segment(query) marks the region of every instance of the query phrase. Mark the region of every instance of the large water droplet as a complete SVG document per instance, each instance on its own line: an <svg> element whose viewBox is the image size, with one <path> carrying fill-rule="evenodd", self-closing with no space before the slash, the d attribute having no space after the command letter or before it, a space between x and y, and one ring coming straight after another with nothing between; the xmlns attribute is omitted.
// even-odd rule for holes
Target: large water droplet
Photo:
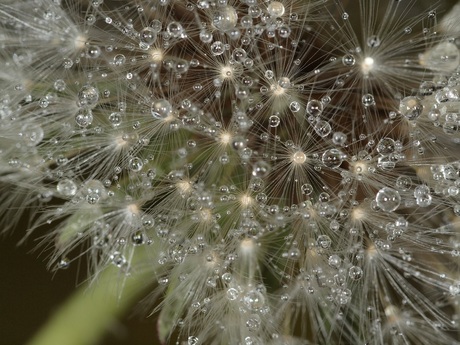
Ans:
<svg viewBox="0 0 460 345"><path fill-rule="evenodd" d="M375 202L376 200L377 206L378 206L385 212L392 212L396 210L399 206L401 201L401 198L399 192L393 189L388 187L383 187L385 188L380 189L376 195Z"/></svg>

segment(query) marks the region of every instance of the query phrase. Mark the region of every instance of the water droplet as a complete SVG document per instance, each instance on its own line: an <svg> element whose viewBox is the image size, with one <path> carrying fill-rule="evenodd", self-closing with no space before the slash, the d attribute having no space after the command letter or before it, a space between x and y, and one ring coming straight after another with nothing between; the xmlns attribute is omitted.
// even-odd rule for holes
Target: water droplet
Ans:
<svg viewBox="0 0 460 345"><path fill-rule="evenodd" d="M118 267L122 267L127 264L127 260L125 258L122 254L118 252L115 252L110 255L110 259L113 264Z"/></svg>
<svg viewBox="0 0 460 345"><path fill-rule="evenodd" d="M211 51L211 52L214 56L218 56L223 54L225 50L225 48L224 44L220 41L216 41L212 43L210 47Z"/></svg>
<svg viewBox="0 0 460 345"><path fill-rule="evenodd" d="M380 46L381 42L380 38L378 36L374 35L373 35L369 37L368 37L367 41L367 45L370 47L376 47Z"/></svg>
<svg viewBox="0 0 460 345"><path fill-rule="evenodd" d="M361 279L363 275L363 270L358 266L353 266L349 268L348 274L350 278L350 279L355 280L355 281Z"/></svg>
<svg viewBox="0 0 460 345"><path fill-rule="evenodd" d="M280 124L280 120L279 116L275 115L271 115L269 119L269 126L274 128L279 126L278 125Z"/></svg>
<svg viewBox="0 0 460 345"><path fill-rule="evenodd" d="M260 309L264 306L265 302L265 298L264 297L259 291L255 290L251 290L246 294L245 294L243 298L243 302L247 309L249 310L256 311Z"/></svg>
<svg viewBox="0 0 460 345"><path fill-rule="evenodd" d="M58 192L59 193L64 196L73 196L76 194L77 190L77 185L73 180L69 179L65 179L60 181L59 182L56 187L56 188Z"/></svg>
<svg viewBox="0 0 460 345"><path fill-rule="evenodd" d="M99 93L98 89L90 85L86 85L82 87L77 96L77 106L81 108L85 107L86 108L93 108L96 106L99 99Z"/></svg>
<svg viewBox="0 0 460 345"><path fill-rule="evenodd" d="M137 231L131 235L131 240L134 245L137 246L141 245L145 243L145 238L144 234L140 231Z"/></svg>
<svg viewBox="0 0 460 345"><path fill-rule="evenodd" d="M395 142L393 139L389 138L383 138L378 142L377 147L377 152L383 155L387 155L395 152L396 146Z"/></svg>
<svg viewBox="0 0 460 345"><path fill-rule="evenodd" d="M252 172L252 176L260 178L263 178L267 176L270 171L271 167L270 164L263 160L260 160L254 164Z"/></svg>
<svg viewBox="0 0 460 345"><path fill-rule="evenodd" d="M313 191L313 186L310 184L303 184L301 187L301 189L302 193L306 195L310 195Z"/></svg>
<svg viewBox="0 0 460 345"><path fill-rule="evenodd" d="M353 55L349 54L342 56L342 61L343 65L347 66L351 66L355 65L356 61L355 57Z"/></svg>
<svg viewBox="0 0 460 345"><path fill-rule="evenodd" d="M330 168L337 168L342 164L343 160L346 156L343 152L337 149L329 149L324 152L322 156L322 161L324 165Z"/></svg>
<svg viewBox="0 0 460 345"><path fill-rule="evenodd" d="M236 26L238 19L238 15L235 9L231 6L224 6L222 7L218 7L217 11L214 12L212 20L213 25L218 29L224 32L228 31L232 29Z"/></svg>
<svg viewBox="0 0 460 345"><path fill-rule="evenodd" d="M341 132L334 132L332 136L332 141L335 145L339 145L342 146L346 143L347 137L347 136L345 133Z"/></svg>
<svg viewBox="0 0 460 345"><path fill-rule="evenodd" d="M44 131L41 126L37 125L39 124L26 123L26 124L22 126L21 131L19 134L20 136L27 146L31 147L35 146L41 142L43 140L44 136Z"/></svg>
<svg viewBox="0 0 460 345"><path fill-rule="evenodd" d="M151 104L151 113L154 118L159 119L164 119L168 117L171 113L172 111L172 107L169 101L164 99L158 99Z"/></svg>
<svg viewBox="0 0 460 345"><path fill-rule="evenodd" d="M75 117L75 121L78 126L82 128L85 128L92 124L93 120L93 115L91 109L82 109L80 110L79 110Z"/></svg>
<svg viewBox="0 0 460 345"><path fill-rule="evenodd" d="M227 298L232 301L237 299L239 294L238 290L234 288L229 288L227 291Z"/></svg>
<svg viewBox="0 0 460 345"><path fill-rule="evenodd" d="M418 98L414 97L406 97L401 100L399 108L400 113L409 120L414 120L418 118L422 112L423 110L423 106L421 102Z"/></svg>
<svg viewBox="0 0 460 345"><path fill-rule="evenodd" d="M167 31L172 37L176 38L180 38L184 37L184 30L181 24L177 22L173 21L174 22L170 22L167 26Z"/></svg>
<svg viewBox="0 0 460 345"><path fill-rule="evenodd" d="M325 235L319 235L317 239L317 245L322 248L325 249L329 249L332 243L332 242L329 236Z"/></svg>
<svg viewBox="0 0 460 345"><path fill-rule="evenodd" d="M193 336L189 336L187 341L187 345L198 345L199 341L199 339L197 337Z"/></svg>
<svg viewBox="0 0 460 345"><path fill-rule="evenodd" d="M323 110L323 103L318 100L311 99L307 104L306 109L306 110L308 114L313 116L315 117L320 116Z"/></svg>
<svg viewBox="0 0 460 345"><path fill-rule="evenodd" d="M65 81L61 79L57 79L54 83L54 89L57 91L61 92L65 91L66 87L66 85Z"/></svg>
<svg viewBox="0 0 460 345"><path fill-rule="evenodd" d="M329 122L322 120L317 120L314 126L314 129L317 134L322 137L326 137L331 133L332 129L331 124L330 126Z"/></svg>
<svg viewBox="0 0 460 345"><path fill-rule="evenodd" d="M145 45L148 46L152 45L156 40L157 36L157 32L152 28L150 27L146 27L140 31L140 42Z"/></svg>
<svg viewBox="0 0 460 345"><path fill-rule="evenodd" d="M285 9L284 5L280 2L276 1L273 1L267 6L267 10L271 17L281 17L285 13Z"/></svg>
<svg viewBox="0 0 460 345"><path fill-rule="evenodd" d="M385 212L392 212L396 210L400 205L401 201L401 198L399 192L393 189L388 187L383 187L385 188L380 189L376 195L375 201L376 201L378 207L379 207Z"/></svg>
<svg viewBox="0 0 460 345"><path fill-rule="evenodd" d="M366 94L362 96L362 104L366 107L367 107L375 105L375 100L373 95L371 94Z"/></svg>

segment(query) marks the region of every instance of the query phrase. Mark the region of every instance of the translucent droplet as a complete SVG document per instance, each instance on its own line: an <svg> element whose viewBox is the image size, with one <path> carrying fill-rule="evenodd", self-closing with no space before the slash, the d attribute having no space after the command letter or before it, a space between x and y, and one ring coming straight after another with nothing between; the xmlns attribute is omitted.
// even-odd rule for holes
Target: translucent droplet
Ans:
<svg viewBox="0 0 460 345"><path fill-rule="evenodd" d="M332 128L329 122L323 120L319 120L315 122L314 128L315 132L320 136L324 138L330 134L332 130Z"/></svg>
<svg viewBox="0 0 460 345"><path fill-rule="evenodd" d="M370 47L376 47L380 46L381 42L380 38L378 36L374 35L373 35L369 37L368 37L367 41L367 45Z"/></svg>
<svg viewBox="0 0 460 345"><path fill-rule="evenodd" d="M140 231L137 231L131 235L131 239L132 243L136 246L143 245L145 242L145 238L144 234Z"/></svg>
<svg viewBox="0 0 460 345"><path fill-rule="evenodd" d="M223 54L225 51L225 45L220 41L216 41L212 43L210 47L211 51L211 52L214 56L218 56Z"/></svg>
<svg viewBox="0 0 460 345"><path fill-rule="evenodd" d="M375 201L376 201L378 207L379 207L385 212L392 212L396 210L400 205L401 201L401 198L399 192L393 189L388 187L383 187L385 188L380 189L376 195Z"/></svg>
<svg viewBox="0 0 460 345"><path fill-rule="evenodd" d="M90 85L86 85L82 87L77 96L77 106L80 107L93 108L96 106L99 99L99 93L98 89Z"/></svg>
<svg viewBox="0 0 460 345"><path fill-rule="evenodd" d="M26 124L22 126L21 131L19 134L22 139L27 146L32 147L37 145L43 140L44 136L44 131L42 127L37 124L26 123Z"/></svg>
<svg viewBox="0 0 460 345"><path fill-rule="evenodd" d="M270 171L271 167L269 163L263 160L260 160L254 164L252 172L252 176L260 178L266 177Z"/></svg>
<svg viewBox="0 0 460 345"><path fill-rule="evenodd" d="M423 207L427 207L431 205L432 201L432 197L430 192L430 188L426 185L418 185L414 190L414 197L416 198L416 202L418 206Z"/></svg>
<svg viewBox="0 0 460 345"><path fill-rule="evenodd" d="M108 120L109 118L109 121L114 127L118 127L121 123L122 122L122 118L121 113L117 112L114 112L110 114Z"/></svg>
<svg viewBox="0 0 460 345"><path fill-rule="evenodd" d="M124 256L121 253L117 252L113 252L115 253L111 254L110 259L115 266L119 267L123 267L127 262L127 261Z"/></svg>
<svg viewBox="0 0 460 345"><path fill-rule="evenodd" d="M121 66L126 62L126 58L125 55L121 54L118 54L113 57L113 64L116 66Z"/></svg>
<svg viewBox="0 0 460 345"><path fill-rule="evenodd" d="M199 339L197 337L193 336L189 336L187 341L187 345L198 345L199 341Z"/></svg>
<svg viewBox="0 0 460 345"><path fill-rule="evenodd" d="M246 326L250 332L256 332L259 330L261 322L260 317L258 314L254 314L250 316L250 317L246 322Z"/></svg>
<svg viewBox="0 0 460 345"><path fill-rule="evenodd" d="M165 99L159 99L155 101L154 101L151 106L151 113L154 118L159 119L164 119L168 117L171 113L172 111L172 107L169 101Z"/></svg>
<svg viewBox="0 0 460 345"><path fill-rule="evenodd" d="M148 46L152 45L156 40L157 36L157 33L153 28L149 27L145 27L145 28L141 30L139 34L140 36L140 42Z"/></svg>
<svg viewBox="0 0 460 345"><path fill-rule="evenodd" d="M94 59L98 58L101 54L101 48L98 46L94 45L87 47L87 57L90 58Z"/></svg>
<svg viewBox="0 0 460 345"><path fill-rule="evenodd" d="M389 138L383 138L378 142L377 147L377 152L383 155L387 155L395 152L396 146L395 142L393 139Z"/></svg>
<svg viewBox="0 0 460 345"><path fill-rule="evenodd" d="M451 42L445 42L440 43L421 56L421 63L427 67L433 70L438 71L443 71L447 72L455 70L459 65L460 61L460 57L459 50L455 44Z"/></svg>
<svg viewBox="0 0 460 345"><path fill-rule="evenodd" d="M229 288L227 291L227 298L232 301L237 299L239 294L238 290L234 288Z"/></svg>
<svg viewBox="0 0 460 345"><path fill-rule="evenodd" d="M56 188L58 192L59 193L64 196L73 196L76 194L77 190L77 185L73 180L69 179L65 179L60 181L59 181L56 187Z"/></svg>
<svg viewBox="0 0 460 345"><path fill-rule="evenodd" d="M409 96L411 97L406 97L401 100L399 108L400 113L409 120L414 120L418 118L421 114L423 110L423 106L419 98Z"/></svg>
<svg viewBox="0 0 460 345"><path fill-rule="evenodd" d="M85 128L92 124L93 120L93 115L91 109L82 109L76 114L75 119L75 121L78 126L82 128Z"/></svg>
<svg viewBox="0 0 460 345"><path fill-rule="evenodd" d="M289 107L291 111L295 113L299 111L301 107L300 103L296 101L293 101L291 102Z"/></svg>
<svg viewBox="0 0 460 345"><path fill-rule="evenodd" d="M70 260L66 257L64 257L58 262L57 267L59 269L66 269L68 268L70 264Z"/></svg>
<svg viewBox="0 0 460 345"><path fill-rule="evenodd" d="M280 2L276 1L273 1L267 6L267 10L271 17L281 17L285 13L285 9L284 5Z"/></svg>
<svg viewBox="0 0 460 345"><path fill-rule="evenodd" d="M302 193L306 195L310 195L313 191L313 186L310 184L303 184L301 187L301 189Z"/></svg>
<svg viewBox="0 0 460 345"><path fill-rule="evenodd" d="M342 61L343 65L347 66L351 66L355 65L356 61L355 57L353 55L349 54L342 56Z"/></svg>
<svg viewBox="0 0 460 345"><path fill-rule="evenodd" d="M278 84L281 88L286 89L291 87L291 83L289 78L287 77L282 77L278 80Z"/></svg>
<svg viewBox="0 0 460 345"><path fill-rule="evenodd" d="M361 279L363 275L363 270L358 266L353 266L349 268L348 274L350 278L350 279L355 280L355 281Z"/></svg>
<svg viewBox="0 0 460 345"><path fill-rule="evenodd" d="M397 189L404 192L404 191L408 191L411 187L412 185L412 181L410 177L406 176L399 176L396 180L396 189Z"/></svg>
<svg viewBox="0 0 460 345"><path fill-rule="evenodd" d="M306 110L308 114L313 116L316 117L320 115L323 111L323 103L318 100L311 99L307 104L306 109Z"/></svg>
<svg viewBox="0 0 460 345"><path fill-rule="evenodd" d="M334 254L335 255L331 255L328 259L328 262L329 266L330 266L337 269L341 266L342 260L338 255Z"/></svg>
<svg viewBox="0 0 460 345"><path fill-rule="evenodd" d="M279 116L275 115L271 115L269 119L269 126L275 128L273 127L278 127L280 123L280 119Z"/></svg>
<svg viewBox="0 0 460 345"><path fill-rule="evenodd" d="M231 6L224 6L220 7L214 12L212 22L215 27L225 32L232 29L236 26L238 19L237 11Z"/></svg>
<svg viewBox="0 0 460 345"><path fill-rule="evenodd" d="M346 143L347 139L347 135L342 132L334 132L332 136L332 142L336 145L342 146Z"/></svg>
<svg viewBox="0 0 460 345"><path fill-rule="evenodd" d="M65 81L61 79L57 79L54 83L54 89L57 91L61 92L65 91L66 87L66 85Z"/></svg>
<svg viewBox="0 0 460 345"><path fill-rule="evenodd" d="M263 307L265 303L265 299L263 295L259 291L255 290L252 290L245 294L243 298L243 302L247 309L254 311L256 311Z"/></svg>
<svg viewBox="0 0 460 345"><path fill-rule="evenodd" d="M332 242L329 236L325 235L319 235L317 239L317 245L322 248L324 249L328 249L331 246Z"/></svg>
<svg viewBox="0 0 460 345"><path fill-rule="evenodd" d="M337 168L342 164L344 157L345 159L345 154L341 151L337 149L329 149L324 152L322 156L322 161L324 165L330 168Z"/></svg>
<svg viewBox="0 0 460 345"><path fill-rule="evenodd" d="M132 158L131 158L128 163L128 169L134 172L139 172L141 169L142 171L143 164L142 160L140 158L136 157Z"/></svg>
<svg viewBox="0 0 460 345"><path fill-rule="evenodd" d="M167 26L167 31L171 36L175 38L179 38L184 36L184 30L181 24L177 22L173 21L174 22L170 22Z"/></svg>
<svg viewBox="0 0 460 345"><path fill-rule="evenodd" d="M362 96L362 104L366 107L367 107L375 105L375 100L373 95L371 94L366 94Z"/></svg>

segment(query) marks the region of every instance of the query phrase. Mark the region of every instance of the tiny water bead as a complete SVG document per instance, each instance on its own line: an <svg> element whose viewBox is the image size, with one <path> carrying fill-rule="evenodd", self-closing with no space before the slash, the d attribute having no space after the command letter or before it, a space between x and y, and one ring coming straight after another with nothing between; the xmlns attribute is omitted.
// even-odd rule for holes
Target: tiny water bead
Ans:
<svg viewBox="0 0 460 345"><path fill-rule="evenodd" d="M405 97L405 98L401 100L399 108L400 113L409 120L414 120L418 118L421 114L423 110L423 106L421 102L418 98L414 97Z"/></svg>
<svg viewBox="0 0 460 345"><path fill-rule="evenodd" d="M164 119L168 117L171 114L172 110L172 106L168 100L164 99L158 99L151 104L151 112L152 116L156 119Z"/></svg>
<svg viewBox="0 0 460 345"><path fill-rule="evenodd" d="M134 171L132 172L137 172L141 171L143 167L143 163L141 159L137 157L136 157L129 159L128 166L129 170Z"/></svg>
<svg viewBox="0 0 460 345"><path fill-rule="evenodd" d="M91 109L82 109L77 112L77 113L75 117L75 121L78 126L82 128L85 128L91 125L93 121L93 114Z"/></svg>
<svg viewBox="0 0 460 345"><path fill-rule="evenodd" d="M93 86L89 85L86 85L82 87L82 89L78 92L77 99L77 106L83 108L93 108L97 105L99 98L99 92L97 88Z"/></svg>
<svg viewBox="0 0 460 345"><path fill-rule="evenodd" d="M385 188L380 189L376 195L375 200L377 204L377 206L385 212L392 212L396 210L400 205L401 201L401 197L398 191L388 187L383 187Z"/></svg>
<svg viewBox="0 0 460 345"><path fill-rule="evenodd" d="M317 239L317 244L320 248L327 249L331 246L332 242L331 238L329 236L325 235L319 235Z"/></svg>
<svg viewBox="0 0 460 345"><path fill-rule="evenodd" d="M361 279L363 275L363 271L361 267L357 266L353 266L349 268L348 274L350 278L351 279L355 281Z"/></svg>
<svg viewBox="0 0 460 345"><path fill-rule="evenodd" d="M153 28L149 27L145 27L145 28L141 30L139 34L140 38L140 42L148 46L152 45L156 40L157 38L157 33Z"/></svg>
<svg viewBox="0 0 460 345"><path fill-rule="evenodd" d="M285 8L283 4L281 2L275 1L271 1L269 5L267 6L267 10L271 17L279 17L283 16L285 12Z"/></svg>
<svg viewBox="0 0 460 345"><path fill-rule="evenodd" d="M215 41L211 44L210 48L212 55L217 56L222 55L225 51L225 45L220 41Z"/></svg>
<svg viewBox="0 0 460 345"><path fill-rule="evenodd" d="M371 94L366 94L362 96L362 103L365 107L369 107L375 105L375 100L373 95Z"/></svg>
<svg viewBox="0 0 460 345"><path fill-rule="evenodd" d="M45 134L43 129L40 125L31 123L22 126L21 130L19 133L19 135L22 139L26 146L32 147L38 145L43 139Z"/></svg>
<svg viewBox="0 0 460 345"><path fill-rule="evenodd" d="M73 180L69 179L66 179L59 181L56 187L58 193L64 196L68 197L76 195L77 191L78 190L77 185Z"/></svg>
<svg viewBox="0 0 460 345"><path fill-rule="evenodd" d="M212 20L212 24L217 28L225 32L226 32L232 29L236 26L238 19L238 15L236 10L231 6L224 6L219 8L214 12Z"/></svg>
<svg viewBox="0 0 460 345"><path fill-rule="evenodd" d="M313 116L316 117L322 114L323 110L323 104L321 101L312 99L307 103L306 110L308 114Z"/></svg>
<svg viewBox="0 0 460 345"><path fill-rule="evenodd" d="M197 337L193 336L189 336L187 341L187 345L199 345L199 339Z"/></svg>
<svg viewBox="0 0 460 345"><path fill-rule="evenodd" d="M354 66L356 62L356 60L354 56L350 54L349 54L342 56L342 61L343 65L348 66Z"/></svg>
<svg viewBox="0 0 460 345"><path fill-rule="evenodd" d="M274 128L278 127L280 123L280 119L279 116L275 115L271 115L269 119L269 126L273 128Z"/></svg>
<svg viewBox="0 0 460 345"><path fill-rule="evenodd" d="M343 152L337 149L329 149L324 152L321 159L324 165L330 168L338 168L342 163L346 156Z"/></svg>

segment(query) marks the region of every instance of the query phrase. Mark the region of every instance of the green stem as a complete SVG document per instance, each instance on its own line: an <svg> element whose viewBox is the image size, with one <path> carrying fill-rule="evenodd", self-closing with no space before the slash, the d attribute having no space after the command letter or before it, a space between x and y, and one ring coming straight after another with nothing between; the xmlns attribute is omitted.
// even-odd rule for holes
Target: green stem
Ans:
<svg viewBox="0 0 460 345"><path fill-rule="evenodd" d="M113 322L127 311L151 284L154 274L153 269L140 272L134 272L127 277L121 276L120 269L111 266L105 270L91 286L85 284L54 314L48 322L31 340L27 345L46 345L55 344L78 345L91 345L97 343L110 327ZM140 255L135 255L133 262L140 262Z"/></svg>

